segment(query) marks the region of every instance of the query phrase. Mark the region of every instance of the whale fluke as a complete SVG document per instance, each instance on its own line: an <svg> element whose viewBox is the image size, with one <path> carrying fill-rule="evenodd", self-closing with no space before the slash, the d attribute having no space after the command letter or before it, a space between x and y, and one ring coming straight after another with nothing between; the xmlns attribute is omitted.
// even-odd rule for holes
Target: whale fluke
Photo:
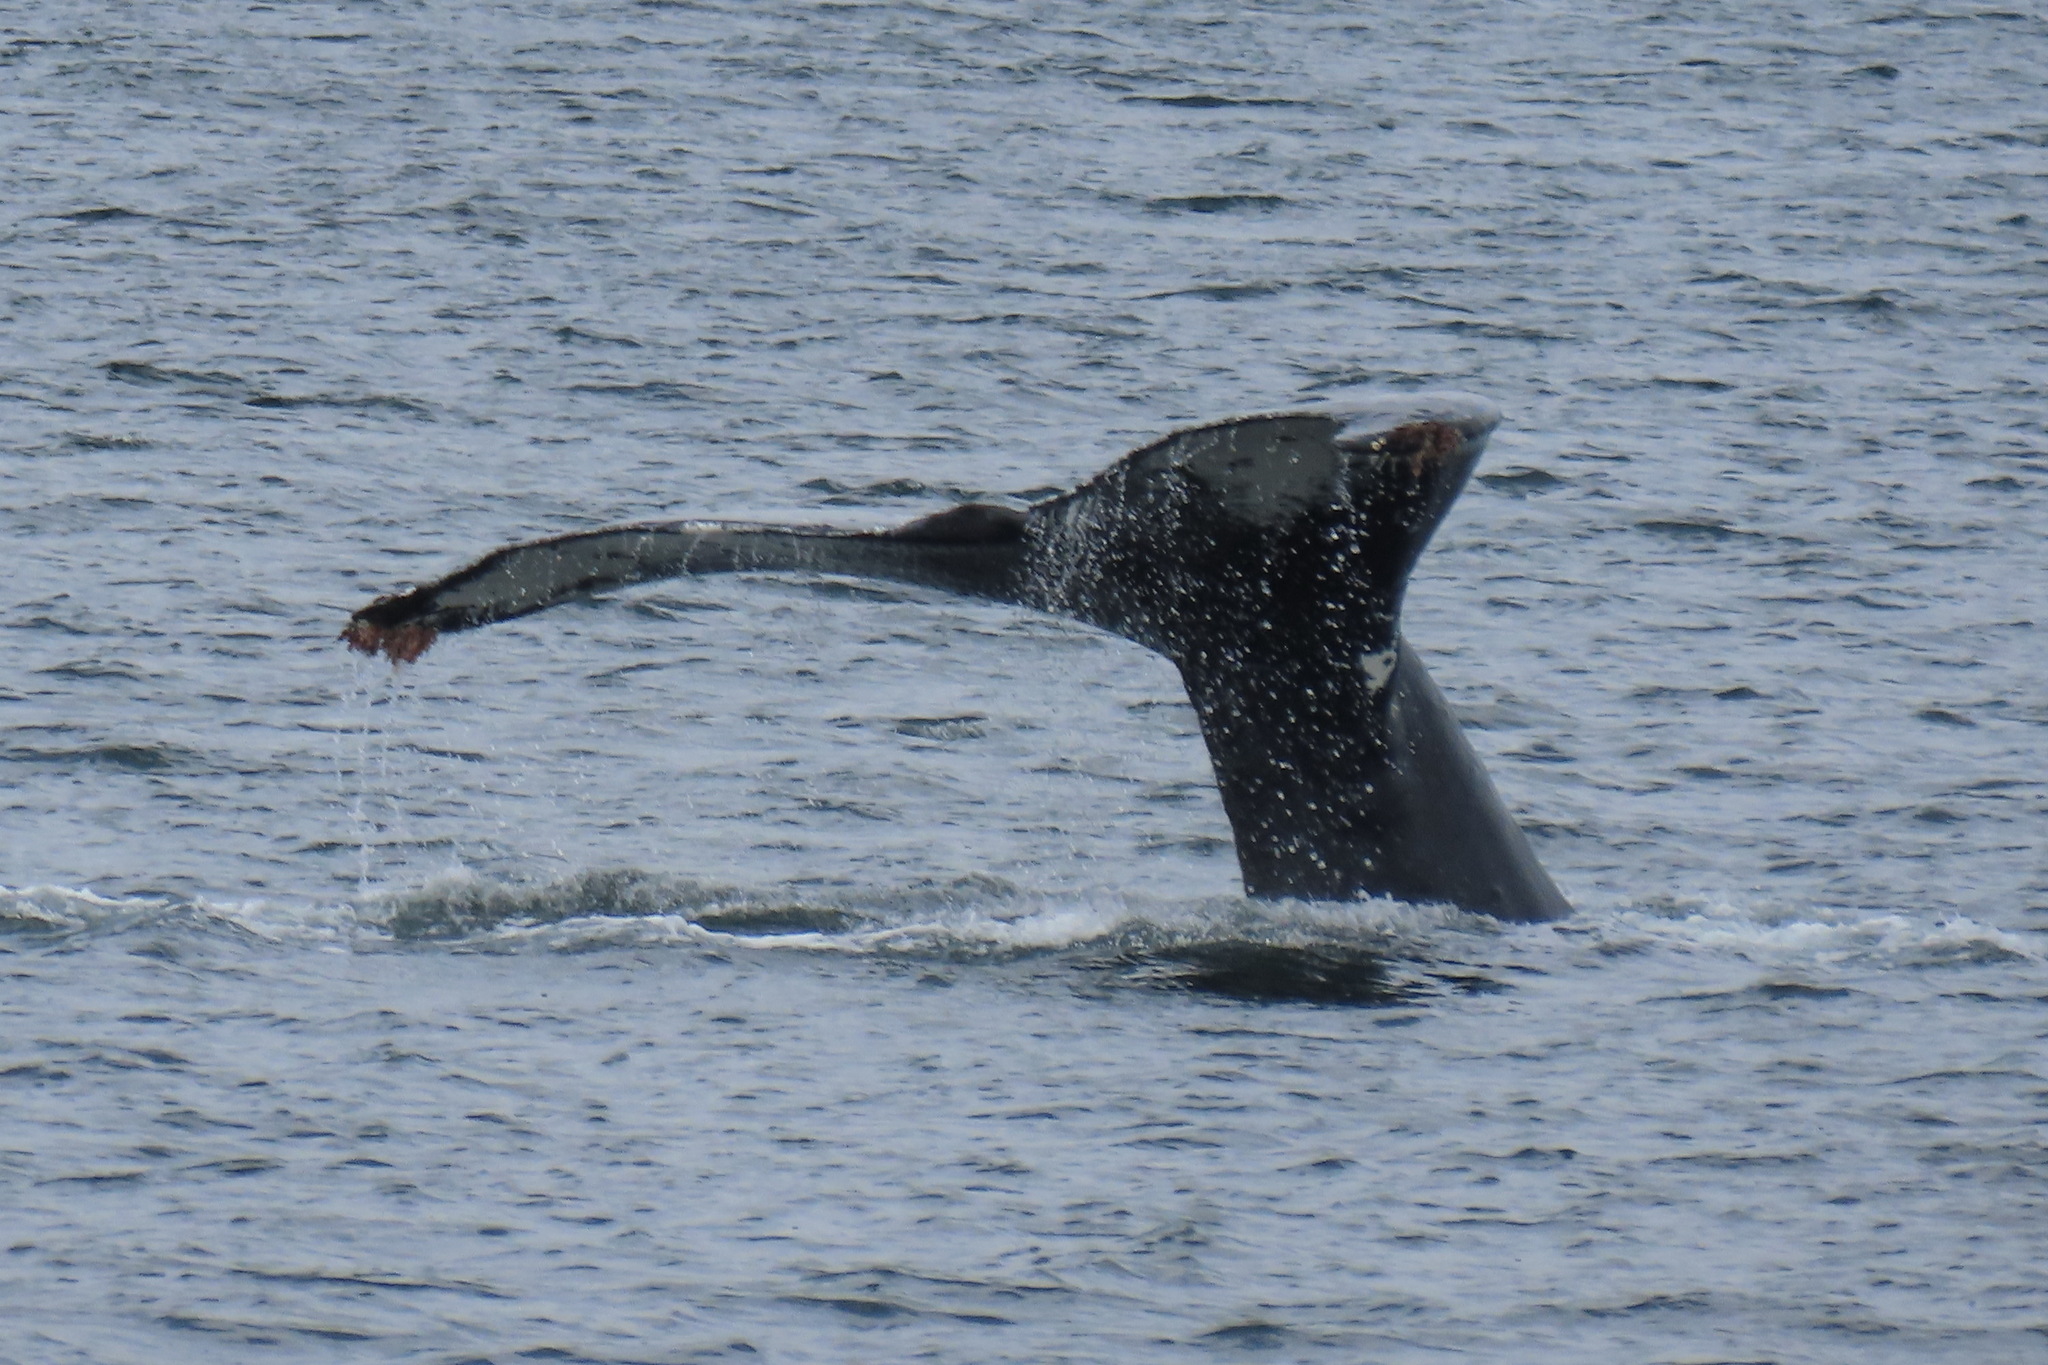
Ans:
<svg viewBox="0 0 2048 1365"><path fill-rule="evenodd" d="M441 634L526 616L560 603L612 589L681 575L718 572L797 570L893 579L1006 600L1022 556L1027 516L1012 509L967 504L882 532L693 521L628 524L505 546L437 582L377 600L354 613L342 636L354 649L408 663L423 654Z"/></svg>
<svg viewBox="0 0 2048 1365"><path fill-rule="evenodd" d="M1475 466L1500 414L1482 399L1440 394L1237 419L1179 431L1128 455L1079 488L1023 510L969 503L880 532L697 521L630 524L506 546L434 583L379 599L354 613L342 636L354 649L404 662L419 658L440 634L514 618L608 589L685 574L742 571L802 571L863 576L931 587L1071 617L1144 644L1176 663L1201 723L1249 896L1345 899L1368 895L1455 905L1510 920L1554 919L1570 911L1501 801L1442 695L1399 631L1401 602L1410 570Z"/></svg>

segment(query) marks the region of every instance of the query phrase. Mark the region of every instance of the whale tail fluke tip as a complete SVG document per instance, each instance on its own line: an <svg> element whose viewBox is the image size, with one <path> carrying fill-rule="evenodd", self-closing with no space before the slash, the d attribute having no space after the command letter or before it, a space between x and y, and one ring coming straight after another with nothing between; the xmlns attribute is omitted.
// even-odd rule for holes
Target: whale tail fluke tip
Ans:
<svg viewBox="0 0 2048 1365"><path fill-rule="evenodd" d="M355 614L338 637L351 649L372 658L382 653L394 666L415 661L431 647L440 634L434 627L416 622L384 625L369 618L378 603Z"/></svg>

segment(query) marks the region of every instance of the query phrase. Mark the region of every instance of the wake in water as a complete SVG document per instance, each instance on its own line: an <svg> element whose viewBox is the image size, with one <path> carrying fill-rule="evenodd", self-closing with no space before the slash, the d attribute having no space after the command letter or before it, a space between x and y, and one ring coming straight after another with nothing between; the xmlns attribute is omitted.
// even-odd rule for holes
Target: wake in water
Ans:
<svg viewBox="0 0 2048 1365"><path fill-rule="evenodd" d="M1930 921L1906 913L1667 898L1583 914L1557 926L1511 927L1448 907L1419 907L1386 900L1339 902L1157 899L1123 894L1084 896L1035 893L987 876L874 892L830 896L748 890L665 873L622 869L586 871L536 885L500 882L458 871L415 887L372 891L353 904L117 898L62 887L0 888L0 940L20 950L134 936L216 938L373 952L397 949L569 953L668 948L719 953L838 955L966 968L1041 960L1073 969L1081 979L1166 988L1244 1000L1368 1006L1407 1004L1444 994L1504 992L1526 975L1653 955L1719 959L1779 972L1912 968L2041 960L2038 952L2016 936L1962 917Z"/></svg>

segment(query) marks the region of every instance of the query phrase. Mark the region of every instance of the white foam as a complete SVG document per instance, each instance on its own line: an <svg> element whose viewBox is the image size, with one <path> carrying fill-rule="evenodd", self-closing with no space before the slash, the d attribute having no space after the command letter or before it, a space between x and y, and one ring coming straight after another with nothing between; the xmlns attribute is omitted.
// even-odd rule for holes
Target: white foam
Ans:
<svg viewBox="0 0 2048 1365"><path fill-rule="evenodd" d="M1091 947L1136 951L1226 940L1297 947L1337 943L1400 955L1422 952L1446 934L1497 933L1497 922L1441 906L1414 906L1384 900L1349 903L1292 901L1256 902L1229 896L1195 901L1155 899L1115 892L1040 894L1018 892L952 904L933 904L929 893L910 892L845 904L792 905L787 897L725 895L714 902L663 913L577 914L541 919L519 915L474 931L494 942L573 952L611 946L705 945L763 951L885 956L1004 957ZM762 932L718 927L718 919L757 905L784 913L848 914L856 920L849 928ZM543 891L533 903L556 900Z"/></svg>
<svg viewBox="0 0 2048 1365"><path fill-rule="evenodd" d="M1906 912L1692 897L1588 909L1554 925L1514 926L1445 906L1416 906L1388 900L1340 902L1157 898L1118 892L1034 893L1003 884L918 888L835 901L739 890L654 874L589 872L537 887L500 885L461 871L416 887L376 891L360 903L251 899L121 897L61 886L0 887L0 927L70 936L120 931L146 921L183 920L204 933L210 925L280 946L339 952L374 950L406 937L584 951L613 946L707 946L754 951L887 956L1002 957L1085 948L1140 952L1225 940L1295 947L1344 945L1400 956L1430 956L1477 936L1530 945L1529 934L1555 935L1607 959L1644 952L1710 956L1768 967L1926 967L2002 961L2043 962L2048 956L2028 938L1957 915L1929 921ZM771 931L718 927L729 916L740 926L752 911L846 919L847 926ZM411 934L393 921L410 907L425 929Z"/></svg>
<svg viewBox="0 0 2048 1365"><path fill-rule="evenodd" d="M167 902L152 898L123 898L102 896L89 890L44 884L16 889L0 886L0 922L43 927L53 931L76 932L118 915L128 915L162 908Z"/></svg>
<svg viewBox="0 0 2048 1365"><path fill-rule="evenodd" d="M1565 921L1561 930L1589 935L1605 951L1650 948L1731 956L1760 964L1919 966L2017 959L2042 962L2042 951L2026 939L1960 915L1930 921L1900 911L1676 898L1640 906L1626 906Z"/></svg>

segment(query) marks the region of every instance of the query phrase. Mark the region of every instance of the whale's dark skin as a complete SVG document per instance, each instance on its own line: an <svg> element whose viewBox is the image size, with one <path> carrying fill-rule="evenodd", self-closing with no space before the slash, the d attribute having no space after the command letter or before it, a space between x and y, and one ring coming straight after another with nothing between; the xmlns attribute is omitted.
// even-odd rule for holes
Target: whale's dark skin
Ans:
<svg viewBox="0 0 2048 1365"><path fill-rule="evenodd" d="M605 589L684 574L729 571L816 571L913 583L1072 617L1143 644L1176 663L1201 723L1249 896L1330 899L1387 896L1410 902L1444 902L1511 921L1554 920L1570 910L1503 805L1444 698L1398 630L1407 575L1476 464L1499 415L1479 399L1436 394L1374 404L1245 418L1178 432L1127 456L1076 490L1023 510L970 503L883 532L687 521L625 525L504 547L435 583L380 599L356 612L342 636L356 649L404 662L422 655L439 634L514 618Z"/></svg>

